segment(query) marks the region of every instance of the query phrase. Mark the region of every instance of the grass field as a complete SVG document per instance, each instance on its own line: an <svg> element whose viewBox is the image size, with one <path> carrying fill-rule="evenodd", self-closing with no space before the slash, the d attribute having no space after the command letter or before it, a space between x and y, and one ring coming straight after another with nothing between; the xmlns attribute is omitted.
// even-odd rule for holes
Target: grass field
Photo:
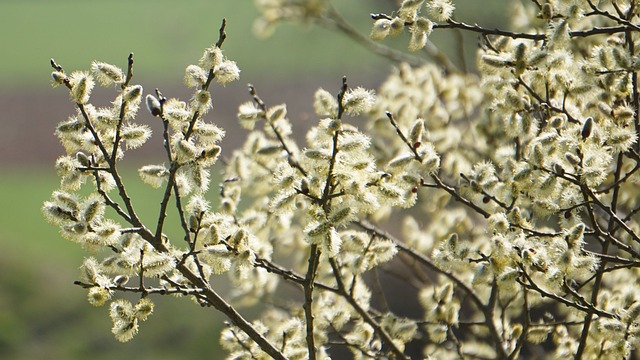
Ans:
<svg viewBox="0 0 640 360"><path fill-rule="evenodd" d="M128 52L135 52L135 80L153 84L180 84L185 66L198 60L203 48L215 42L221 19L227 17L229 38L224 45L225 53L242 68L241 82L272 81L282 84L302 77L339 79L343 74L374 74L373 84L385 76L389 68L387 63L372 56L350 40L323 29L282 25L271 38L264 40L253 37L250 26L258 14L251 0L139 0L135 1L61 0L5 0L0 3L0 30L3 34L3 52L0 70L0 89L10 92L14 90L40 92L49 91L49 59L53 57L68 70L85 69L96 59L124 66ZM217 333L223 321L210 310L183 304L189 300L170 298L158 300L157 313L142 325L141 333L133 342L123 345L117 343L112 336L106 308L94 309L85 301L86 291L72 285L85 252L78 246L60 238L56 229L43 220L39 209L58 183L51 163L45 167L26 164L11 167L0 163L0 313L7 316L0 317L0 359L108 359L119 358L152 359L179 359L188 354L193 358L220 358ZM507 0L484 1L458 0L456 16L461 20L493 27L504 12L497 11ZM387 12L392 1L384 0L333 0L358 29L366 34L370 27L369 12ZM151 222L156 218L160 192L143 186L132 169L125 174L132 182L130 190L143 218ZM0 113L0 123L24 121L20 107L45 107L37 97ZM447 34L433 36L445 50L453 52L453 37ZM37 139L25 138L26 151L45 152ZM46 127L50 133L57 119L42 118L28 124ZM473 63L473 54L469 53L467 63ZM471 36L468 42L473 46L476 40ZM178 234L176 225L169 233ZM404 48L407 38L399 40Z"/></svg>
<svg viewBox="0 0 640 360"><path fill-rule="evenodd" d="M3 37L3 65L0 69L0 83L27 86L48 82L49 60L51 56L68 69L87 68L93 59L124 65L129 52L135 53L137 75L172 80L181 80L183 68L198 59L202 49L216 42L221 19L226 16L228 23L227 30L229 37L223 47L230 58L237 61L245 76L285 76L303 72L318 72L337 68L352 69L361 67L367 54L364 50L358 49L348 40L324 30L311 27L305 29L284 25L268 40L257 39L251 31L252 23L259 14L250 0L226 0L221 1L201 0L174 1L170 0L106 1L89 0L85 1L60 0L54 1L35 0L23 1L12 0L0 3L0 32L17 35ZM370 22L363 8L382 1L353 0L336 2L349 18L356 21L356 25L365 30ZM357 58L358 62L348 61Z"/></svg>

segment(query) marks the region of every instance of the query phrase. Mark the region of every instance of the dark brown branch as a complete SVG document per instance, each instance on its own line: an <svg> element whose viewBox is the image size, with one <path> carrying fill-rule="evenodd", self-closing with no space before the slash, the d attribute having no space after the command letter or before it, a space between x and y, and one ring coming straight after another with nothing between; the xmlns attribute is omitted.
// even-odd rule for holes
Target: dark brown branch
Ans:
<svg viewBox="0 0 640 360"><path fill-rule="evenodd" d="M498 331L493 321L494 314L493 309L489 306L484 304L478 295L474 292L472 288L467 285L453 274L438 267L428 258L410 248L405 244L388 233L377 228L373 225L364 221L357 221L354 223L364 230L381 238L390 240L402 251L421 264L431 270L443 275L456 284L456 286L464 292L475 306L482 312L485 318L485 324L489 330L490 335L496 347L496 351L500 354L500 358L507 358L506 350L502 346L502 341Z"/></svg>
<svg viewBox="0 0 640 360"><path fill-rule="evenodd" d="M226 39L227 35L225 30L226 28L226 26L227 22L225 17L224 19L223 17L221 26L219 29L219 38L215 45L216 45L217 48L221 48L222 45Z"/></svg>
<svg viewBox="0 0 640 360"><path fill-rule="evenodd" d="M538 41L545 40L547 35L543 34L539 34L517 33L503 30L499 29L491 29L483 28L477 25L469 25L461 22L457 22L453 20L448 20L447 23L441 24L434 24L432 29L459 29L479 33L485 35L495 35L508 37L516 39L526 39Z"/></svg>
<svg viewBox="0 0 640 360"><path fill-rule="evenodd" d="M389 347L392 353L399 359L408 359L408 357L396 346L391 337L373 318L370 313L363 309L353 297L347 289L344 283L344 281L340 273L340 269L335 259L330 259L329 261L332 267L334 276L340 293L345 300L354 308L363 319L367 323L373 328L383 341L385 345Z"/></svg>
<svg viewBox="0 0 640 360"><path fill-rule="evenodd" d="M543 297L549 298L557 302L576 309L581 311L587 314L591 313L602 317L609 318L617 319L619 317L612 313L602 310L598 309L592 305L586 306L564 298L558 295L548 292L537 286L532 280L526 272L522 272L528 282L525 283L524 281L517 279L518 282L523 285L527 288L537 292Z"/></svg>
<svg viewBox="0 0 640 360"><path fill-rule="evenodd" d="M600 15L608 18L620 24L624 25L629 28L624 31L632 30L636 31L640 31L640 27L620 17L616 16L612 14L607 11L599 9L591 0L586 0L594 12L586 14L587 16L594 15Z"/></svg>
<svg viewBox="0 0 640 360"><path fill-rule="evenodd" d="M547 40L547 35L543 33L525 33L513 32L496 28L492 29L482 27L477 24L472 25L450 19L446 23L434 24L432 29L458 29L466 31L478 33L485 37L488 36L502 36L517 39L524 39L536 41L542 41ZM631 30L640 32L639 27L625 20L614 17L622 25L609 27L596 27L586 30L577 30L568 32L570 37L586 37L603 34L609 35L619 33L626 32ZM371 14L372 19L386 19L390 20L393 18L385 14ZM405 22L405 26L412 26L413 22ZM607 12L603 12L602 15Z"/></svg>
<svg viewBox="0 0 640 360"><path fill-rule="evenodd" d="M361 45L375 53L386 58L396 62L405 62L415 66L420 66L427 62L423 59L412 56L405 53L372 41L367 37L363 35L352 26L333 8L329 8L326 17L318 18L320 25L321 25L327 28L336 28L349 37Z"/></svg>

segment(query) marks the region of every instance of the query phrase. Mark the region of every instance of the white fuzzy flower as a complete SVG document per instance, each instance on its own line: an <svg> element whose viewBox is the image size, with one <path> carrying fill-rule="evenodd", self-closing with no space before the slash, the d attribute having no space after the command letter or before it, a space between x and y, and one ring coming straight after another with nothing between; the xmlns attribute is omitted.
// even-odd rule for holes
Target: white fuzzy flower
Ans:
<svg viewBox="0 0 640 360"><path fill-rule="evenodd" d="M69 83L71 87L70 95L73 101L78 104L86 104L89 100L90 95L93 88L95 84L93 77L86 72L81 72L73 72L69 77Z"/></svg>
<svg viewBox="0 0 640 360"><path fill-rule="evenodd" d="M240 74L240 70L237 65L235 61L226 60L215 66L214 70L215 77L217 82L224 85L231 82L239 79Z"/></svg>
<svg viewBox="0 0 640 360"><path fill-rule="evenodd" d="M356 116L365 112L369 111L375 102L375 96L374 91L360 87L353 89L349 89L344 95L342 102L345 112L350 115Z"/></svg>
<svg viewBox="0 0 640 360"><path fill-rule="evenodd" d="M91 67L92 71L100 85L105 86L117 85L121 84L125 81L125 77L123 71L119 68L113 65L101 62L93 62Z"/></svg>
<svg viewBox="0 0 640 360"><path fill-rule="evenodd" d="M434 20L442 22L448 21L451 17L455 8L455 7L451 0L432 0L427 4L427 8L429 12L429 14Z"/></svg>
<svg viewBox="0 0 640 360"><path fill-rule="evenodd" d="M197 87L201 86L206 83L207 79L207 73L204 69L199 66L195 65L189 65L185 71L185 76L184 80L187 87Z"/></svg>

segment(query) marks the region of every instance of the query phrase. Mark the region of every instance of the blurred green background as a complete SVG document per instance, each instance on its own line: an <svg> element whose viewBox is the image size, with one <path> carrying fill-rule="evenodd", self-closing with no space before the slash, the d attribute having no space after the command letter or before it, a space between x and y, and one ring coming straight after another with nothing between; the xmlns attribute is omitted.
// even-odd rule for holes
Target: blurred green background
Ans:
<svg viewBox="0 0 640 360"><path fill-rule="evenodd" d="M0 234L0 359L107 359L118 358L155 359L200 358L223 358L218 345L218 332L224 321L209 309L203 309L185 299L157 298L156 314L141 326L141 333L128 344L117 343L111 334L107 307L94 309L86 302L86 291L73 285L85 252L77 246L60 238L56 229L43 220L39 208L58 185L52 163L63 151L53 135L55 125L73 113L74 109L64 88L51 89L49 59L53 58L68 71L88 68L94 59L125 67L128 53L135 52L134 82L142 84L147 92L159 87L166 96L188 98L189 92L181 86L184 68L198 59L203 49L216 41L221 19L226 16L228 38L223 47L227 56L236 61L242 70L240 81L225 87L212 87L215 108L208 119L229 130L222 154L239 145L246 134L234 124L237 105L248 100L246 84L252 82L267 104L287 102L294 129L306 129L315 119L310 113L313 92L319 87L337 91L342 76L347 75L351 85L375 86L383 80L392 65L344 37L314 26L281 25L269 39L257 39L250 29L258 13L251 0L194 0L180 1L158 0L75 0L2 0L0 4L0 31L3 49L0 66ZM133 170L142 163L162 162L160 141L155 136L145 148L131 152L124 163L133 199L144 217L152 221L161 193L141 186ZM393 0L335 0L334 4L363 35L370 32L369 12L392 12ZM458 0L457 19L492 27L500 24L506 0L492 1ZM455 53L455 35L446 33L433 35L434 42L451 54ZM109 90L95 92L95 101L104 104L114 96ZM150 115L141 110L137 121L157 127ZM464 41L470 50L476 43L476 38L471 36ZM403 49L408 39L401 37L396 46ZM468 50L466 62L473 65L473 52Z"/></svg>

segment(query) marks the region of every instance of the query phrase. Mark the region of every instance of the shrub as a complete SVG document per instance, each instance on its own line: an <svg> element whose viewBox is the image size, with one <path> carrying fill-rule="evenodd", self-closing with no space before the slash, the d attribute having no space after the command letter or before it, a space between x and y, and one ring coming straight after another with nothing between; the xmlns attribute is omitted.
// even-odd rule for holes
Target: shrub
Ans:
<svg viewBox="0 0 640 360"><path fill-rule="evenodd" d="M175 294L222 312L231 320L220 339L230 358L327 358L345 348L356 358L512 358L544 354L557 358L628 358L635 355L640 309L638 270L640 263L640 233L637 171L640 167L638 101L638 1L534 1L513 6L511 30L490 29L454 20L455 5L449 0L405 0L393 14L373 14L370 40L355 32L326 0L258 2L262 14L255 29L266 33L281 21L305 21L329 25L399 63L377 91L349 86L346 77L334 92L319 89L312 100L319 120L302 141L295 137L284 104L264 104L254 86L237 113L241 125L250 130L243 147L226 154L218 145L225 131L203 119L212 106L210 84L238 80L239 68L220 50L226 37L224 21L216 44L206 49L200 61L186 68L185 84L195 90L189 102L166 98L160 91L144 96L142 87L131 82L133 60L130 55L127 70L95 61L89 71L66 72L52 60L54 84L66 86L79 111L57 127L56 133L68 153L55 163L62 185L42 207L46 218L60 227L62 236L96 252L84 261L79 285L88 289L89 302L97 307L109 303L114 335L122 342L130 340L153 310L152 296ZM163 126L166 163L143 166L138 173L147 185L164 189L156 224L141 223L118 170L126 150L143 145L150 137L149 127L133 123L142 101ZM479 34L478 75L455 68L428 40L431 33L450 28ZM225 157L219 204L214 205L207 199L211 168L223 153ZM95 84L119 90L111 107L93 107L90 95ZM163 232L168 206L176 206L184 238L168 238ZM386 37L408 33L408 54L384 46ZM211 277L229 276L234 290L224 297L210 284ZM261 304L262 316L249 322L237 307ZM381 285L379 275L403 284L401 294ZM406 309L414 296L423 308L419 318ZM116 296L125 293L139 294L137 303ZM105 208L112 208L118 219L106 217ZM438 55L429 63L423 54ZM385 227L391 220L401 225Z"/></svg>

